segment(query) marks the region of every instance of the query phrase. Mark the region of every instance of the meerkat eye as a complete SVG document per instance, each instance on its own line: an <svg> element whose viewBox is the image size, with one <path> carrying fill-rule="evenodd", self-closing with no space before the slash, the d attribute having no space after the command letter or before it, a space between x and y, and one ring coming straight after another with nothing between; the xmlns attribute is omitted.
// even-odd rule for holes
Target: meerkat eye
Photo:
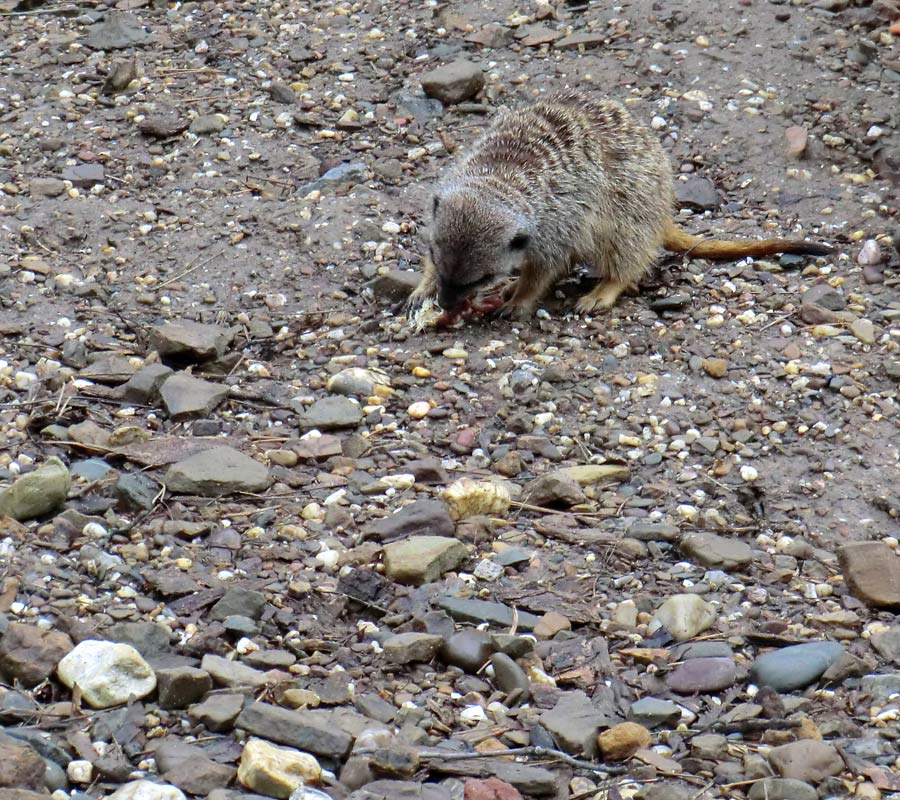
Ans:
<svg viewBox="0 0 900 800"><path fill-rule="evenodd" d="M436 213L438 209L440 202L439 197L435 196L434 195L432 205L433 213Z"/></svg>
<svg viewBox="0 0 900 800"><path fill-rule="evenodd" d="M510 241L509 245L509 249L515 251L520 251L525 249L528 245L530 241L530 237L527 233L521 232L515 235Z"/></svg>

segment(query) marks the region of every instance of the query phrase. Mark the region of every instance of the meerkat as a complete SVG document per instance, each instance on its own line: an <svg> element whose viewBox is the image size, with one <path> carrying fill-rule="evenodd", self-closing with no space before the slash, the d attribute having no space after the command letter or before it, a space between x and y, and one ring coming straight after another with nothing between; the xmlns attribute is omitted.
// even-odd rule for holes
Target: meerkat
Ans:
<svg viewBox="0 0 900 800"><path fill-rule="evenodd" d="M528 318L547 291L576 263L592 264L600 280L594 289L577 301L577 311L585 313L612 307L625 289L634 289L653 264L661 248L699 258L730 259L786 253L825 255L832 251L831 246L796 240L727 241L701 238L681 230L672 219L675 206L673 177L669 160L657 137L616 101L590 99L572 90L553 94L519 109L504 111L444 175L433 194L429 252L421 281L405 305L411 316L427 302L450 312L465 307L476 292L494 286L499 279L519 274L490 309Z"/></svg>

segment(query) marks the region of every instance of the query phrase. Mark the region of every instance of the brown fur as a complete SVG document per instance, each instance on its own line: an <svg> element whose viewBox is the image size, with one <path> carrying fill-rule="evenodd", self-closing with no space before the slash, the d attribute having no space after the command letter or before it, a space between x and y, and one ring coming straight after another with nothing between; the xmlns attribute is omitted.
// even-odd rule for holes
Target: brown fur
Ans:
<svg viewBox="0 0 900 800"><path fill-rule="evenodd" d="M436 186L430 248L422 281L410 298L408 308L415 311L427 297L435 299L448 311L461 306L475 291L517 271L520 277L507 290L506 308L526 317L549 288L575 263L592 263L601 279L597 287L577 302L579 312L611 307L624 289L635 287L656 259L660 248L706 259L728 259L785 252L824 255L832 250L826 245L780 239L739 242L707 240L683 232L671 219L675 205L672 172L667 156L653 132L637 123L621 104L591 100L574 92L556 93L525 107L500 113L486 132L454 164Z"/></svg>

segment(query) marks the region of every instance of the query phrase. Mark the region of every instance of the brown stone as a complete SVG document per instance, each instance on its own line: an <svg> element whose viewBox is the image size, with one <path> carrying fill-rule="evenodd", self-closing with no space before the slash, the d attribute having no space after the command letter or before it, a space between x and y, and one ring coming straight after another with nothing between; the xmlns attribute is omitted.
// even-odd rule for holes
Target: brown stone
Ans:
<svg viewBox="0 0 900 800"><path fill-rule="evenodd" d="M43 760L32 747L23 743L22 745L0 743L0 787L8 788L39 789L43 788L46 768ZM0 792L0 797L4 796L5 792Z"/></svg>
<svg viewBox="0 0 900 800"><path fill-rule="evenodd" d="M833 745L819 740L807 739L783 745L772 749L768 755L770 763L778 775L817 784L827 777L837 775L843 771L845 763Z"/></svg>
<svg viewBox="0 0 900 800"><path fill-rule="evenodd" d="M640 724L630 722L626 722L617 725L599 734L597 741L601 757L607 761L621 761L629 759L639 750L649 747L652 739L650 731Z"/></svg>
<svg viewBox="0 0 900 800"><path fill-rule="evenodd" d="M72 650L74 646L69 636L61 632L41 630L35 626L17 623L11 623L0 641L0 672L9 682L17 682L28 688L35 686L52 674L60 660Z"/></svg>
<svg viewBox="0 0 900 800"><path fill-rule="evenodd" d="M839 563L846 583L853 595L870 606L880 608L900 608L900 560L891 548L881 542L872 541L849 544L840 548L838 552Z"/></svg>

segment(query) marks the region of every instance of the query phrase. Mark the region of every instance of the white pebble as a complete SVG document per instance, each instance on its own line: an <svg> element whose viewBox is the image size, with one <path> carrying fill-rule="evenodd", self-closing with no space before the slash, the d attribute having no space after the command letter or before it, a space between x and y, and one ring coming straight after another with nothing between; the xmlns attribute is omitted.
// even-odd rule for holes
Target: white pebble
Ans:
<svg viewBox="0 0 900 800"><path fill-rule="evenodd" d="M483 707L479 705L470 705L464 709L459 715L460 720L468 724L473 725L487 719L487 715Z"/></svg>
<svg viewBox="0 0 900 800"><path fill-rule="evenodd" d="M401 233L401 228L399 224L393 221L388 221L383 224L382 229L383 232L394 235Z"/></svg>
<svg viewBox="0 0 900 800"><path fill-rule="evenodd" d="M743 465L740 470L741 478L746 482L752 482L757 480L759 476L758 471L753 467L749 465Z"/></svg>
<svg viewBox="0 0 900 800"><path fill-rule="evenodd" d="M72 783L85 785L91 783L92 779L92 772L93 768L91 762L86 760L77 759L69 762L66 769L67 776Z"/></svg>
<svg viewBox="0 0 900 800"><path fill-rule="evenodd" d="M324 550L317 554L315 558L316 561L329 571L334 570L337 565L340 558L340 552L335 550L330 549L328 550Z"/></svg>
<svg viewBox="0 0 900 800"><path fill-rule="evenodd" d="M880 264L882 260L882 256L879 243L873 239L868 239L865 242L858 255L857 261L860 266L874 265Z"/></svg>
<svg viewBox="0 0 900 800"><path fill-rule="evenodd" d="M426 401L417 401L408 406L407 413L414 419L422 419L431 411L431 404Z"/></svg>

